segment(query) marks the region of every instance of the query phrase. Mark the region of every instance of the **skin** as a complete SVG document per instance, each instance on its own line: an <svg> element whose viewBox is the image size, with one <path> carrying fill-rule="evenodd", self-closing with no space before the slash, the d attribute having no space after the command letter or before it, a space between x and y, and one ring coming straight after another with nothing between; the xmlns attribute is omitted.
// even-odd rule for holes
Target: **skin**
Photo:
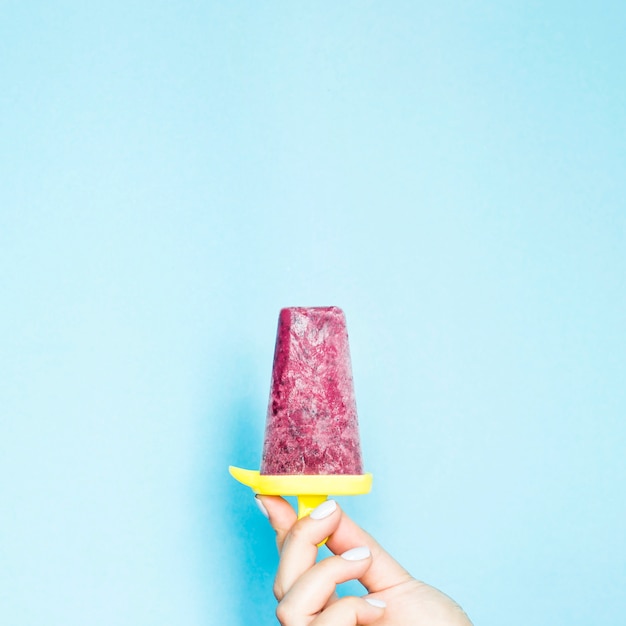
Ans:
<svg viewBox="0 0 626 626"><path fill-rule="evenodd" d="M415 579L368 534L352 521L338 506L323 519L307 516L297 522L293 508L283 498L272 496L256 496L267 512L271 526L275 531L280 560L274 586L274 593L278 601L277 614L281 626L363 626L371 624L378 626L472 626L468 617L452 599L436 589ZM335 592L336 584L357 578L369 592L364 596L338 598ZM318 544L328 537L328 547L334 555L316 563ZM341 555L354 548L366 548L356 552L356 556L364 557L357 560L348 560ZM366 597L386 606L382 607L370 605ZM332 509L332 505L325 504L325 510Z"/></svg>

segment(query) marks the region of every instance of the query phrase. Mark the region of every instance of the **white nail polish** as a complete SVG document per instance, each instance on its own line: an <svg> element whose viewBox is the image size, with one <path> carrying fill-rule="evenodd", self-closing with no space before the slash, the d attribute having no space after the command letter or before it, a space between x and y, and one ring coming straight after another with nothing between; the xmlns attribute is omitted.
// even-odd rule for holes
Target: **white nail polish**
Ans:
<svg viewBox="0 0 626 626"><path fill-rule="evenodd" d="M370 557L371 553L367 546L362 546L351 549L341 554L342 558L349 561L353 561L362 560Z"/></svg>
<svg viewBox="0 0 626 626"><path fill-rule="evenodd" d="M368 598L364 599L370 604L375 607L380 608L386 608L386 602L383 601L375 598Z"/></svg>
<svg viewBox="0 0 626 626"><path fill-rule="evenodd" d="M337 505L336 501L332 500L326 500L315 508L310 514L310 518L316 520L320 520L325 518L329 516L337 509Z"/></svg>
<svg viewBox="0 0 626 626"><path fill-rule="evenodd" d="M269 514L266 508L259 498L255 495L255 501L259 509L264 516L269 519Z"/></svg>

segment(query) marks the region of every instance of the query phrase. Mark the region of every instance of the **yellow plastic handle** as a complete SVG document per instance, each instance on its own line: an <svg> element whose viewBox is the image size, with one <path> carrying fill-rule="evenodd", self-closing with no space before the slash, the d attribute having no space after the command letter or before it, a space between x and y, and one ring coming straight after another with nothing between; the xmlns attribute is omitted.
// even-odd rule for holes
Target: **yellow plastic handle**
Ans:
<svg viewBox="0 0 626 626"><path fill-rule="evenodd" d="M251 470L230 466L229 471L236 480L250 487L257 493L267 495L297 496L306 495L330 494L337 495L354 495L367 493L371 490L372 482L372 474L368 473L361 475L261 475L258 470Z"/></svg>
<svg viewBox="0 0 626 626"><path fill-rule="evenodd" d="M371 489L373 477L371 473L359 475L261 475L258 470L251 470L230 466L229 471L234 478L243 484L249 486L256 494L272 495L297 496L297 515L300 520L327 499L328 494L339 495L355 495L368 493ZM319 546L323 545L326 541L325 539Z"/></svg>
<svg viewBox="0 0 626 626"><path fill-rule="evenodd" d="M311 513L314 509L327 499L327 495L301 495L297 497L298 511L298 519L300 519Z"/></svg>
<svg viewBox="0 0 626 626"><path fill-rule="evenodd" d="M302 495L297 497L297 508L298 520L310 514L312 510L313 510L327 499L327 495ZM328 538L326 538L316 546L319 548L326 544Z"/></svg>

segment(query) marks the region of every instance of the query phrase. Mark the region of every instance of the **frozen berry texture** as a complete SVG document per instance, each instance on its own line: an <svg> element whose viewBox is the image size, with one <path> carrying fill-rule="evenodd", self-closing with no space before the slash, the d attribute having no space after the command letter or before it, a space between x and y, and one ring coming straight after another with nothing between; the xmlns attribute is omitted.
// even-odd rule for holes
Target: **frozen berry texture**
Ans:
<svg viewBox="0 0 626 626"><path fill-rule="evenodd" d="M356 475L363 473L358 426L347 331L344 312L336 307L294 308L280 310L261 469L261 473L268 475L303 474L327 475L331 474Z"/></svg>

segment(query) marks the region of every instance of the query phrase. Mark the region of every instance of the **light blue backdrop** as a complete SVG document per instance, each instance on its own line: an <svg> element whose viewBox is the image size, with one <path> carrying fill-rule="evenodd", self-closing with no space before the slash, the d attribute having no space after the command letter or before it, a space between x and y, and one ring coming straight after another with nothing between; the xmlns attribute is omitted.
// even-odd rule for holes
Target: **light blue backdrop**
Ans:
<svg viewBox="0 0 626 626"><path fill-rule="evenodd" d="M285 305L340 305L347 314L365 460L376 479L372 495L343 500L343 505L416 575L456 597L478 625L619 625L626 615L626 327L626 11L622 2L232 2L0 2L0 623L7 626L274 625L271 583L276 562L272 534L246 490L227 476L227 464L255 467L259 461L278 310Z"/></svg>

